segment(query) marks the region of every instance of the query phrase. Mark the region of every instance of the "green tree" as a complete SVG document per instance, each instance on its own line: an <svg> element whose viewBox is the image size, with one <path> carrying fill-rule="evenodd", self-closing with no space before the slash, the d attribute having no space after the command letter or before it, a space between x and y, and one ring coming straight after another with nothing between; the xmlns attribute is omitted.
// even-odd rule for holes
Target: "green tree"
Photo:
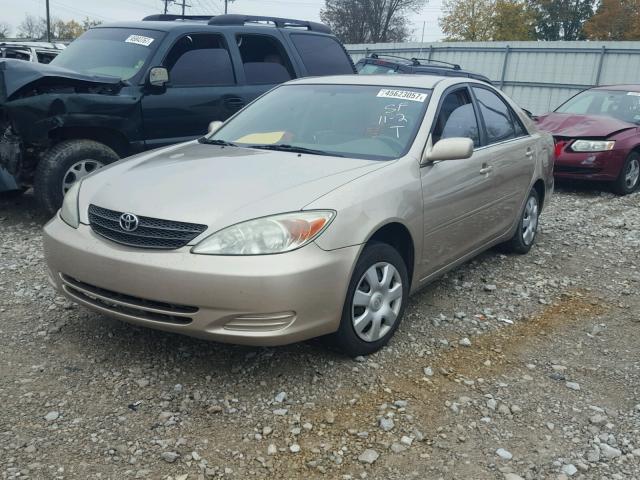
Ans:
<svg viewBox="0 0 640 480"><path fill-rule="evenodd" d="M497 0L495 3L493 20L492 39L496 41L512 41L535 40L535 16L532 11L527 8L527 6L523 0Z"/></svg>
<svg viewBox="0 0 640 480"><path fill-rule="evenodd" d="M320 13L321 18L344 43L359 43L400 42L405 41L411 33L409 26L408 14L418 11L426 4L428 0L325 0L325 6Z"/></svg>
<svg viewBox="0 0 640 480"><path fill-rule="evenodd" d="M640 0L601 0L594 16L589 19L585 24L584 28L587 38L594 40L640 40Z"/></svg>
<svg viewBox="0 0 640 480"><path fill-rule="evenodd" d="M443 3L443 11L444 15L439 20L440 26L448 41L487 41L492 40L494 27L493 20L496 5L494 0L445 0Z"/></svg>
<svg viewBox="0 0 640 480"><path fill-rule="evenodd" d="M534 13L536 20L536 25L535 29L537 39L550 41L559 40L581 40L585 39L585 35L583 27L585 23L593 16L593 0L528 0L529 9Z"/></svg>

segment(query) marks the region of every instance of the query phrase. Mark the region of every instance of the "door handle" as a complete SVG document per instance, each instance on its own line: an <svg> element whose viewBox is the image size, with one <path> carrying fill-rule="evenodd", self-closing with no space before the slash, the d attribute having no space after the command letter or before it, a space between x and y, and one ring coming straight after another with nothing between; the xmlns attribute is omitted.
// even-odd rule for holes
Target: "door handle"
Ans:
<svg viewBox="0 0 640 480"><path fill-rule="evenodd" d="M479 172L479 173L485 175L483 174L488 174L493 170L493 166L485 164L484 163L482 167Z"/></svg>
<svg viewBox="0 0 640 480"><path fill-rule="evenodd" d="M530 148L529 147L526 151L525 156L530 159L531 158L532 158L534 153L532 149Z"/></svg>

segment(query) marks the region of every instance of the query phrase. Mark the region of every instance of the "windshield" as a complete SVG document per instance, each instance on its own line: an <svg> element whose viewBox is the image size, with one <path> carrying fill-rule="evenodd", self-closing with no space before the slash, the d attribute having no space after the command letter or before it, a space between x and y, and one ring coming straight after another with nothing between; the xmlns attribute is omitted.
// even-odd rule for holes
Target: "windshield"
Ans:
<svg viewBox="0 0 640 480"><path fill-rule="evenodd" d="M556 112L561 113L565 113L591 115L603 115L608 116L631 123L640 124L640 92L621 91L611 90L588 90L577 95L558 108Z"/></svg>
<svg viewBox="0 0 640 480"><path fill-rule="evenodd" d="M397 72L394 66L388 65L375 64L367 63L355 65L357 70L359 74L369 75L370 74L396 74Z"/></svg>
<svg viewBox="0 0 640 480"><path fill-rule="evenodd" d="M394 159L406 154L410 147L423 118L431 90L413 88L352 85L307 85L284 85L273 90L243 110L220 129L203 141L213 143L230 142L236 145L340 156L371 159Z"/></svg>
<svg viewBox="0 0 640 480"><path fill-rule="evenodd" d="M121 28L93 28L74 41L53 60L52 64L86 74L103 75L118 77L122 80L130 80L138 74L146 63L162 37L163 32L148 30Z"/></svg>

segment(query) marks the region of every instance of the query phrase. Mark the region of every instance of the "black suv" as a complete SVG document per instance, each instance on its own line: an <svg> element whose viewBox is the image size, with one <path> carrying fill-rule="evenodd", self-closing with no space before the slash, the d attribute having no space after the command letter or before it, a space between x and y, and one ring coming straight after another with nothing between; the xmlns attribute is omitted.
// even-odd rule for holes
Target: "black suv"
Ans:
<svg viewBox="0 0 640 480"><path fill-rule="evenodd" d="M108 24L92 28L72 43L47 65L11 60L0 61L0 163L24 189L33 184L35 195L43 208L52 213L60 206L64 193L79 179L100 167L135 153L193 139L206 133L211 121L223 121L275 85L297 77L355 73L353 62L342 45L324 24L281 18L239 15L201 16L154 15L137 22Z"/></svg>
<svg viewBox="0 0 640 480"><path fill-rule="evenodd" d="M357 71L361 74L419 74L445 76L464 77L476 79L491 84L491 81L485 76L471 72L466 71L461 69L460 65L431 59L407 58L391 55L386 55L373 53L359 60L356 64Z"/></svg>

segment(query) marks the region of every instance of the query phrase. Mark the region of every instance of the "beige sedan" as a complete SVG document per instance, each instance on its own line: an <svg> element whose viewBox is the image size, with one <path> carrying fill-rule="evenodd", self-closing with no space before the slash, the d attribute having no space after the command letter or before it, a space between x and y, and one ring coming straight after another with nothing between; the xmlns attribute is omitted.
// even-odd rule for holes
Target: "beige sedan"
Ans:
<svg viewBox="0 0 640 480"><path fill-rule="evenodd" d="M273 89L200 140L164 148L119 161L84 179L68 192L58 215L45 226L45 247L51 282L66 297L97 312L140 325L226 342L254 345L280 345L321 336L350 356L372 353L387 343L400 323L409 295L452 268L498 243L517 253L526 253L535 241L539 215L553 188L553 142L550 135L540 132L513 102L487 84L469 79L428 76L341 76L296 80Z"/></svg>

